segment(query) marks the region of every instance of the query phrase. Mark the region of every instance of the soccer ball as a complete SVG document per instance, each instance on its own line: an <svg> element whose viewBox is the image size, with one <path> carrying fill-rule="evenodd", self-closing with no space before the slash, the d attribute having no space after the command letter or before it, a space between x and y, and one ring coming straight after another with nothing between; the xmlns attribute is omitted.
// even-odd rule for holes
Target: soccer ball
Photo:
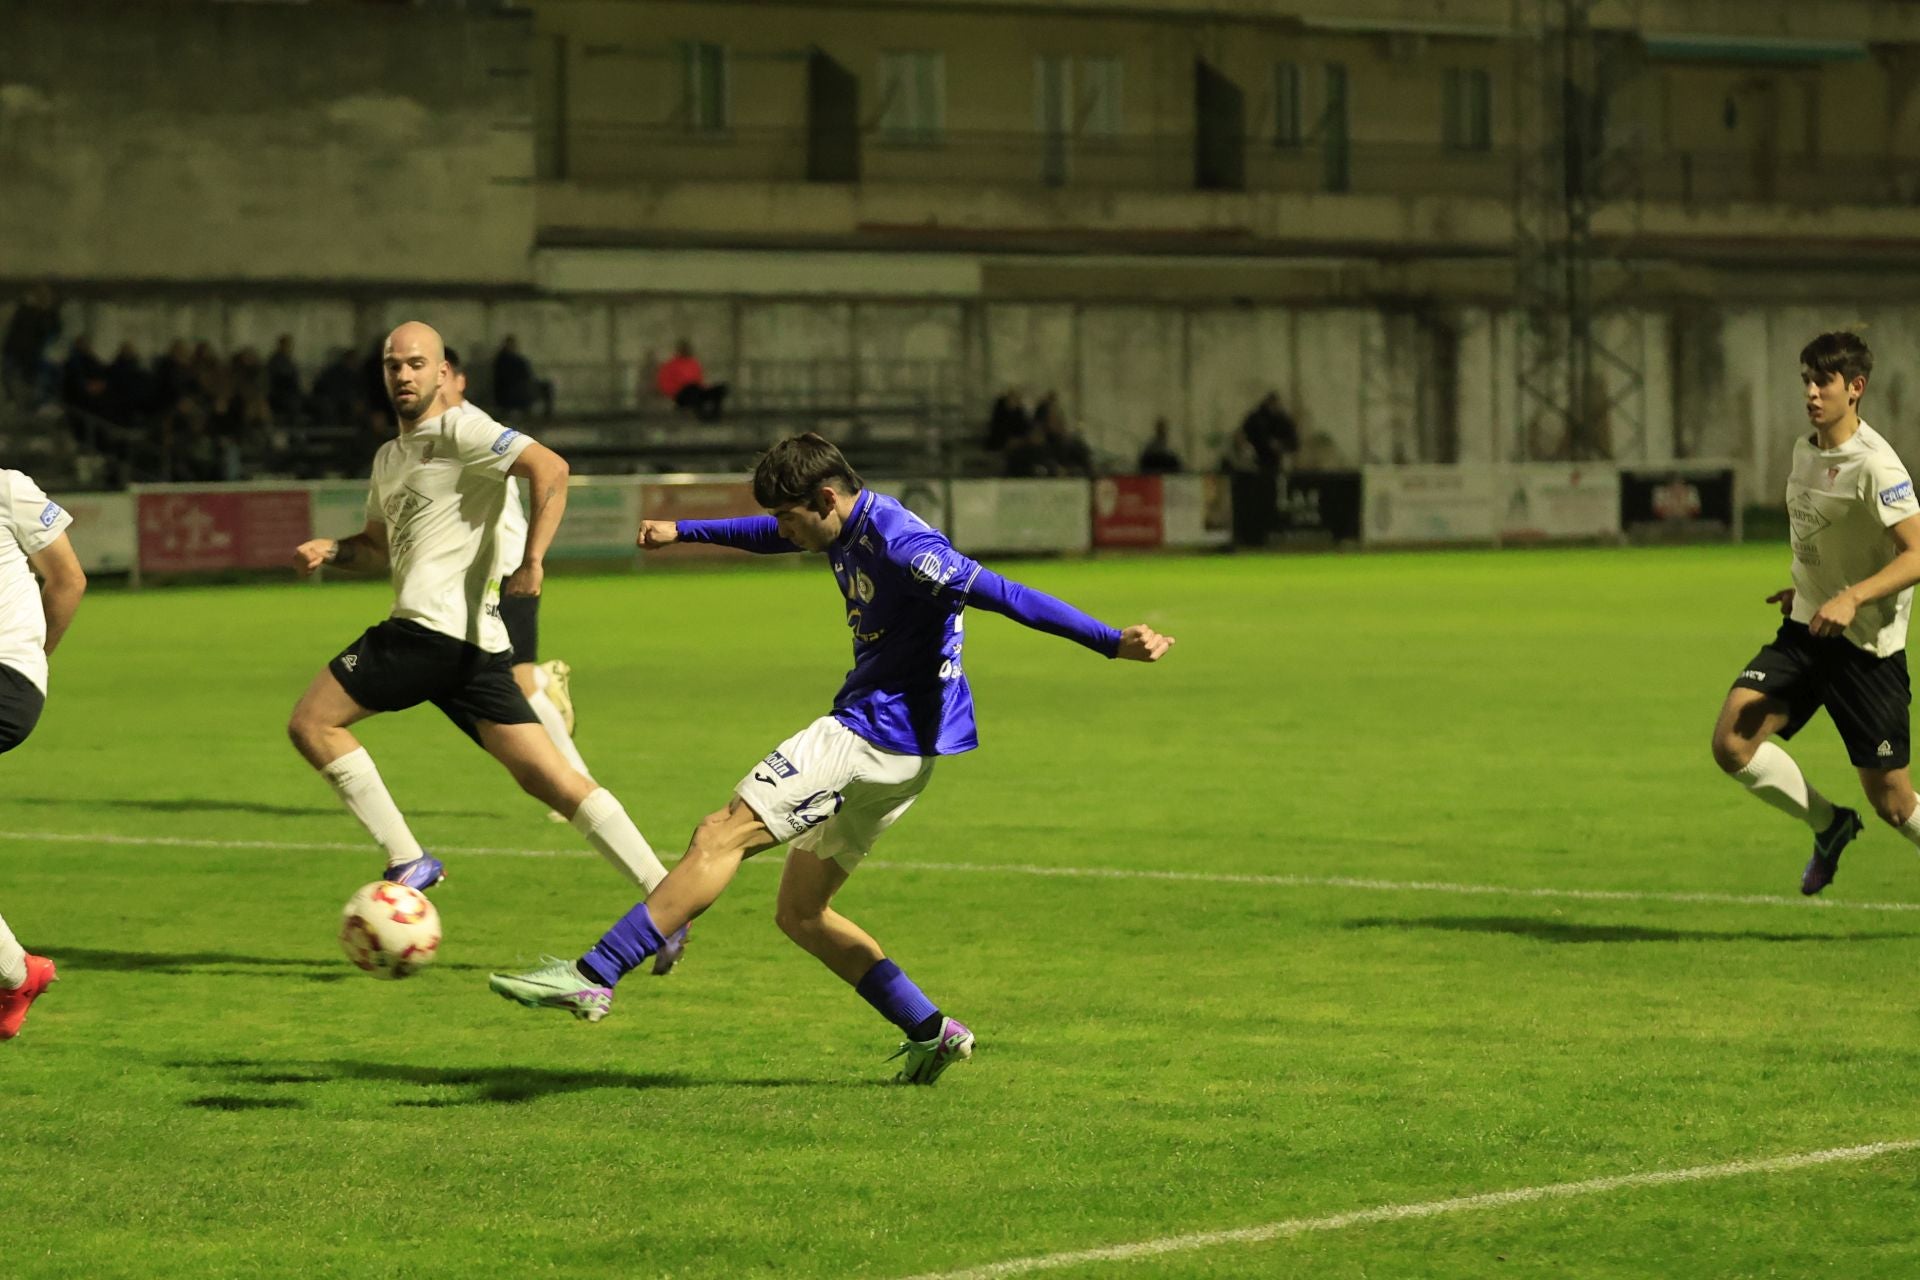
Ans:
<svg viewBox="0 0 1920 1280"><path fill-rule="evenodd" d="M339 938L343 951L352 963L378 979L389 980L407 977L433 962L441 940L441 926L436 908L419 889L378 880L359 888L343 909Z"/></svg>

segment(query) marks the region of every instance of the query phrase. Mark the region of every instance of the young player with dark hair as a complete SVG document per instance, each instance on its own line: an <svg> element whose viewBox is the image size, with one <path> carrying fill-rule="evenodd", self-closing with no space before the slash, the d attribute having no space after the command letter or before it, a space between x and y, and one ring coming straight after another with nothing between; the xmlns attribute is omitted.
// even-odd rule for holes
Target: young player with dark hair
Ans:
<svg viewBox="0 0 1920 1280"><path fill-rule="evenodd" d="M868 490L834 445L811 433L779 442L761 459L754 476L755 499L769 514L742 519L643 523L637 542L650 550L681 542L705 542L758 553L825 552L844 603L855 659L831 711L779 745L741 779L727 804L699 823L685 856L647 902L635 907L577 961L557 960L529 973L492 975L491 989L526 1006L562 1009L596 1023L610 1010L614 985L717 899L747 857L791 841L778 894L777 921L789 938L818 959L903 1032L901 1082L933 1084L948 1066L971 1055L974 1035L962 1022L942 1014L866 931L830 907L834 896L884 831L902 816L929 782L936 759L977 746L972 695L962 664L964 610L971 604L1080 644L1108 658L1158 662L1174 642L1144 624L1118 630L1062 602L1002 577L956 551L947 538L891 497Z"/></svg>
<svg viewBox="0 0 1920 1280"><path fill-rule="evenodd" d="M1858 417L1873 360L1865 343L1849 332L1816 336L1800 353L1804 411L1812 430L1795 441L1786 494L1791 530L1793 585L1767 597L1784 615L1778 633L1738 675L1720 713L1711 745L1716 763L1757 798L1807 824L1814 833L1813 852L1803 871L1801 893L1817 894L1833 880L1842 852L1863 827L1854 809L1833 805L1806 780L1795 760L1771 739L1790 739L1823 706L1833 720L1875 813L1919 847L1920 820L1909 772L1909 682L1905 650L1913 585L1920 580L1920 509L1907 468L1886 440Z"/></svg>

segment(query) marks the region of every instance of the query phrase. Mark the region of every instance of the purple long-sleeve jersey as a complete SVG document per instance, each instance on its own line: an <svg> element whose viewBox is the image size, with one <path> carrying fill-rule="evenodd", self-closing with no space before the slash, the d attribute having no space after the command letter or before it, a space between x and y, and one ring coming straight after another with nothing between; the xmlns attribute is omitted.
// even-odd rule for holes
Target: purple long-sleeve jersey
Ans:
<svg viewBox="0 0 1920 1280"><path fill-rule="evenodd" d="M965 607L971 603L1043 631L1071 639L1110 658L1117 655L1122 633L1057 599L1004 578L957 551L947 538L891 497L863 489L827 554L846 604L855 660L833 704L832 715L858 736L886 750L915 755L955 755L978 746L972 694L962 664ZM723 545L761 554L797 552L802 549L780 536L772 516L678 522L680 540Z"/></svg>

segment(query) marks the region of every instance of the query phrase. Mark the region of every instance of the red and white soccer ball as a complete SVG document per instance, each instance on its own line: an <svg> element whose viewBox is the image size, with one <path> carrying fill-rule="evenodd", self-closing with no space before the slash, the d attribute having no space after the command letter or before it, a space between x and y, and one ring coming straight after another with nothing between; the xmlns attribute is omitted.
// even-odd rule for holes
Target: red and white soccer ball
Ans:
<svg viewBox="0 0 1920 1280"><path fill-rule="evenodd" d="M419 889L378 880L359 889L345 905L339 935L342 950L353 964L380 980L404 979L433 962L441 941L441 926L436 908Z"/></svg>

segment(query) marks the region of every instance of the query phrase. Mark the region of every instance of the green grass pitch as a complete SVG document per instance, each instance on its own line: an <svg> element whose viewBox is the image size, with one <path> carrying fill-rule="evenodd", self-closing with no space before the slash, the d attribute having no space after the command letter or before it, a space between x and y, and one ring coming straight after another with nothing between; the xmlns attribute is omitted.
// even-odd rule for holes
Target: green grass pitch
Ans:
<svg viewBox="0 0 1920 1280"><path fill-rule="evenodd" d="M1002 566L1118 624L1146 620L1180 640L1160 667L1116 664L988 614L969 614L968 655L984 748L948 763L841 898L931 995L978 1030L979 1052L931 1091L887 1087L894 1032L773 927L776 852L748 868L697 930L682 973L630 980L598 1027L515 1007L485 990L487 971L583 948L630 903L624 883L429 708L369 722L361 733L422 840L448 859L441 962L410 982L374 983L346 966L333 940L339 906L381 859L284 738L285 715L316 668L386 609L378 583L95 592L55 662L53 701L35 737L0 764L0 911L64 976L0 1056L0 1276L897 1277L1498 1191L1920 1138L1919 913L1838 905L1920 903L1920 858L1877 823L1848 854L1827 904L1796 900L1808 835L1718 775L1706 747L1723 690L1775 624L1762 596L1786 581L1783 547L1101 560ZM1059 1267L1061 1277L1912 1276L1920 1273L1913 1154L1614 1191ZM542 643L574 665L583 752L668 859L755 759L824 710L848 659L840 608L825 570L742 560L721 568L549 579ZM1859 792L1824 718L1790 748L1830 797ZM1042 874L1087 869L1200 876Z"/></svg>

